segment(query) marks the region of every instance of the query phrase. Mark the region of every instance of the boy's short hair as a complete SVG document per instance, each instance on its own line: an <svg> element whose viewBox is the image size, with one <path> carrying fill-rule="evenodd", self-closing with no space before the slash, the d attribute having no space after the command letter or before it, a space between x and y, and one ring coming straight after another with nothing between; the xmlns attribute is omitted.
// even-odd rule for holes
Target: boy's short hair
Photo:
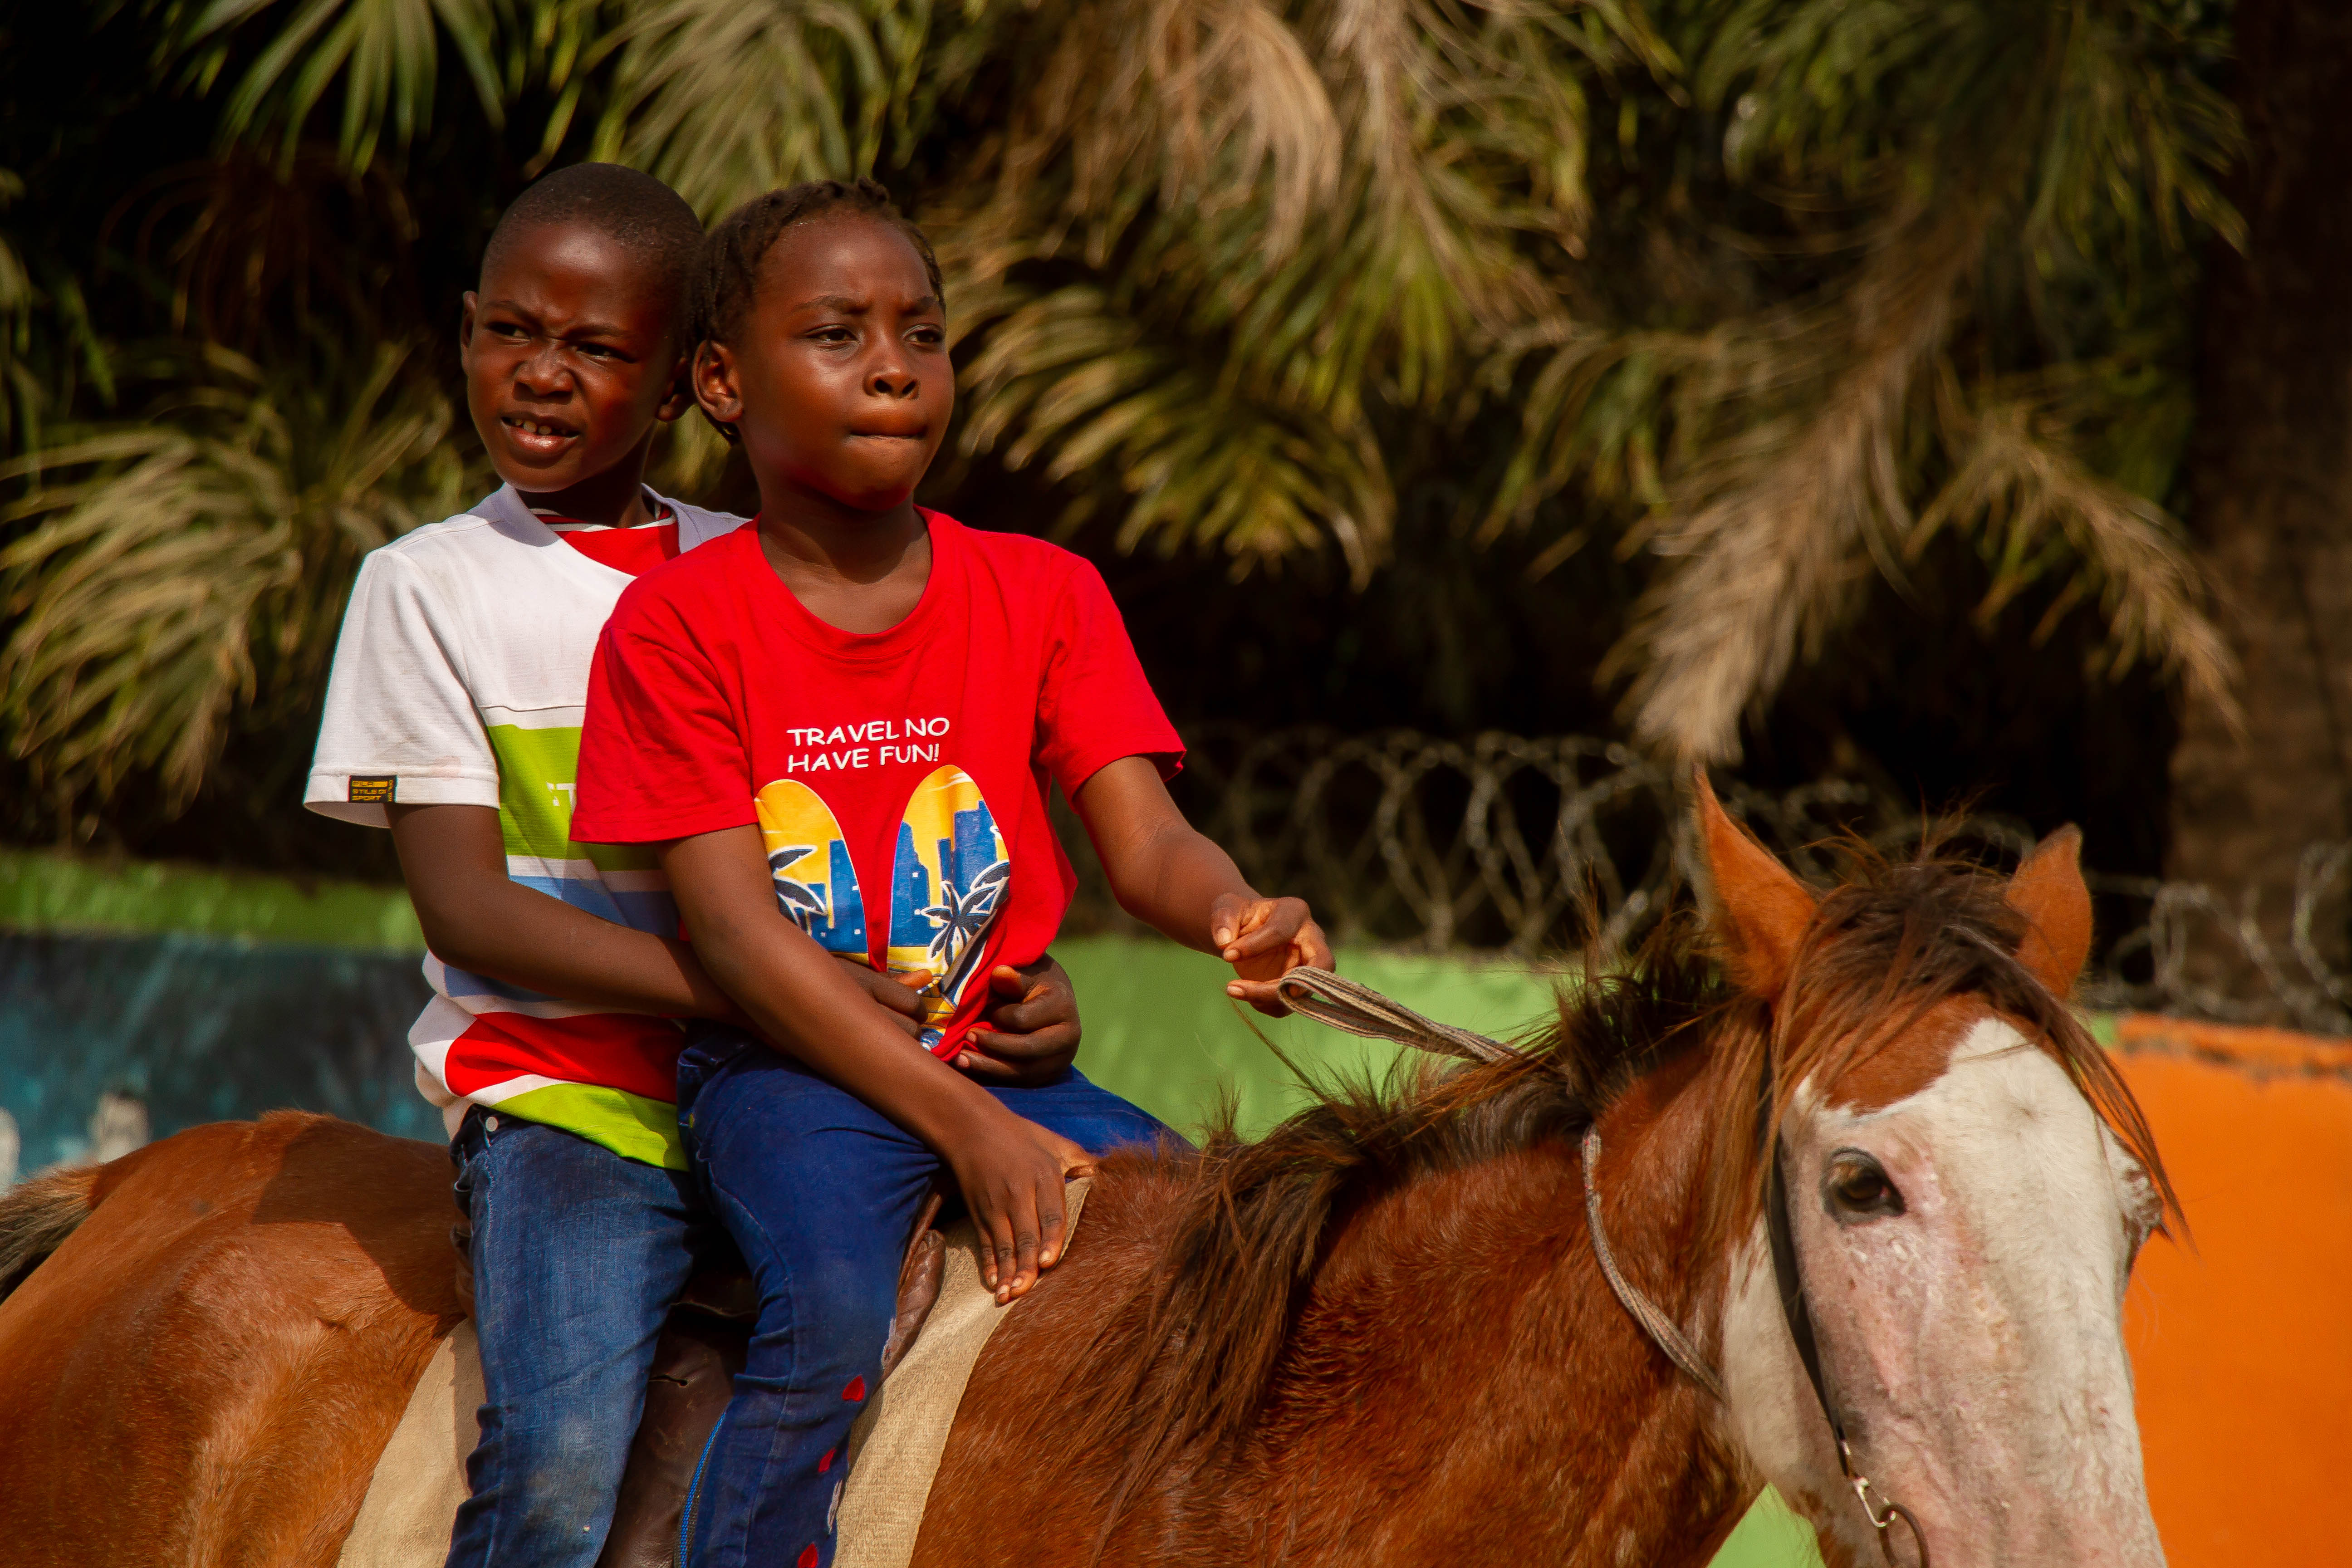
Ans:
<svg viewBox="0 0 2352 1568"><path fill-rule="evenodd" d="M686 201L659 179L626 165L590 162L552 171L524 190L500 216L483 251L482 270L485 277L508 247L525 231L555 224L580 224L611 239L652 266L673 290L680 310L689 309L695 268L704 239L702 225ZM681 321L681 338L690 344L697 336L688 321Z"/></svg>
<svg viewBox="0 0 2352 1568"><path fill-rule="evenodd" d="M725 342L734 337L755 298L759 267L783 231L795 224L836 213L868 216L891 226L908 237L921 258L934 296L944 301L942 275L931 246L920 228L897 208L885 187L869 178L854 181L815 180L769 192L744 204L719 223L703 242L694 289L695 313L701 337Z"/></svg>

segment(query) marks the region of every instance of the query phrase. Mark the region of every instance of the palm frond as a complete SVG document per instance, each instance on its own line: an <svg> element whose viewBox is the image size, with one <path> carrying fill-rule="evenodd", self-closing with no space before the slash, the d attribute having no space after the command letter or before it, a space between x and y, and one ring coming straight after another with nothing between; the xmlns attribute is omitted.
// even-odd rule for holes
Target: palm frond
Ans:
<svg viewBox="0 0 2352 1568"><path fill-rule="evenodd" d="M1633 679L1627 708L1638 735L1681 755L1734 757L1740 719L1769 699L1796 661L1817 655L1874 573L1901 587L1912 507L1944 422L1921 374L2002 301L1990 278L2023 279L2024 296L2047 314L2056 287L2074 289L2091 254L2118 331L2135 288L2120 276L2146 244L2177 254L2192 222L2231 230L2210 180L2234 145L2226 108L2178 64L2180 47L2137 0L2063 8L2005 3L1925 7L1891 0L1700 5L1699 101L1726 110L1725 163L1738 176L1772 175L1791 211L1885 211L1858 265L1829 276L1818 297L1686 332L1606 323L1540 322L1504 342L1485 371L1488 384L1522 394L1522 435L1486 512L1486 535L1528 524L1546 498L1580 481L1594 498L1639 510L1623 537L1667 561L1603 672ZM2208 683L2221 672L2185 556L2163 551L2145 503L2044 441L2032 463L2011 439L1976 436L1971 484L1938 491L1937 524L2036 542L2037 573L2080 574L2109 615L2112 649ZM1986 468L1998 450L2040 502L1993 512ZM1998 564L1996 595L2013 594L2023 579ZM1980 364L1999 350L1977 338L1969 350Z"/></svg>
<svg viewBox="0 0 2352 1568"><path fill-rule="evenodd" d="M412 250L420 230L401 182L381 163L352 171L332 150L312 142L284 158L236 148L214 158L164 165L122 196L109 230L129 229L133 257L170 275L172 327L190 338L257 353L273 328L299 336L336 324L425 313L410 293Z"/></svg>
<svg viewBox="0 0 2352 1568"><path fill-rule="evenodd" d="M1634 672L1627 704L1637 736L1684 758L1716 761L1738 755L1738 721L1761 695L1774 691L1799 657L1815 652L1850 607L1874 558L1893 575L1895 542L1911 526L1898 445L1921 373L1942 345L1976 233L1970 216L1950 215L1902 230L1881 245L1846 313L1815 326L1806 338L1851 336L1846 343L1809 342L1800 350L1840 366L1805 413L1767 417L1726 438L1689 481L1675 513L1653 524L1652 547L1674 563L1636 608L1633 624L1603 674Z"/></svg>
<svg viewBox="0 0 2352 1568"><path fill-rule="evenodd" d="M2243 224L2216 183L2242 150L2243 135L2227 99L2181 63L2189 47L2173 8L2111 0L2063 12L2067 27L2054 64L2049 123L2040 142L2020 241L2046 268L2053 246L2063 242L2080 252L2128 259L2129 247L2114 245L2119 232L2128 240L2136 228L2150 227L2161 248L2177 253L2191 243L2191 226L2200 226L2232 246L2243 244Z"/></svg>
<svg viewBox="0 0 2352 1568"><path fill-rule="evenodd" d="M31 277L5 230L0 230L0 454L9 453L37 438L41 407L45 400L39 378L23 363L26 331L36 298ZM24 195L23 181L12 171L0 167L0 212Z"/></svg>
<svg viewBox="0 0 2352 1568"><path fill-rule="evenodd" d="M1093 285L1072 285L1003 307L968 373L977 407L961 437L968 451L993 451L1013 469L1041 461L1050 479L1079 484L1067 525L1108 504L1122 508L1121 548L1156 540L1163 551L1193 545L1223 552L1240 572L1334 540L1360 582L1384 549L1394 503L1377 448L1370 441L1289 410L1253 401L1117 311Z"/></svg>
<svg viewBox="0 0 2352 1568"><path fill-rule="evenodd" d="M806 179L871 174L887 125L911 93L932 18L929 0L654 0L629 7L625 18L587 54L584 69L610 68L609 105L597 128L593 155L641 166L665 179L709 219L766 190Z"/></svg>
<svg viewBox="0 0 2352 1568"><path fill-rule="evenodd" d="M1308 48L1271 0L1068 0L1033 17L1013 46L1034 40L1038 62L1016 82L1003 138L992 151L987 216L1046 252L1069 247L1101 266L1144 203L1194 207L1207 216L1248 205L1264 214L1263 243L1276 256L1287 252L1337 189L1341 158L1340 127Z"/></svg>
<svg viewBox="0 0 2352 1568"><path fill-rule="evenodd" d="M1541 313L1550 294L1511 243L1520 231L1546 232L1574 247L1588 212L1583 186L1583 95L1558 45L1584 39L1549 26L1531 8L1502 5L1473 23L1451 6L1413 0L1328 0L1322 50L1361 187L1354 222L1376 226L1389 238L1390 273L1403 301L1429 291L1424 279L1451 293L1477 325L1492 333ZM1452 347L1465 335L1454 322L1409 308L1396 314L1399 372L1410 390L1444 375ZM1650 47L1645 33L1631 31L1637 48Z"/></svg>
<svg viewBox="0 0 2352 1568"><path fill-rule="evenodd" d="M1764 0L1737 0L1726 8L1695 79L1702 102L1731 110L1723 152L1735 171L1751 174L1768 164L1787 177L1811 182L1826 177L1856 191L1885 181L1896 164L1916 200L1923 186L2015 178L2022 213L2011 238L2046 265L2050 246L2063 238L2085 248L2120 220L2150 222L2168 246L2185 244L2184 217L2235 240L2239 222L2214 184L2242 142L2228 102L2187 64L2193 48L2179 8L2131 0L2094 0L2061 7L2023 0L1929 6L1895 0L1806 0L1794 7Z"/></svg>
<svg viewBox="0 0 2352 1568"><path fill-rule="evenodd" d="M1519 434L1477 527L1480 542L1490 545L1508 531L1529 527L1544 501L1577 484L1600 502L1642 514L1661 512L1669 502L1663 473L1664 406L1685 377L1720 383L1737 353L1731 334L1648 331L1577 321L1563 315L1540 322L1506 339L1488 358L1480 376L1486 395L1516 404ZM1703 406L1709 400L1704 393L1685 400Z"/></svg>
<svg viewBox="0 0 2352 1568"><path fill-rule="evenodd" d="M111 794L131 772L154 771L175 799L191 795L224 742L234 708L265 722L311 692L331 652L344 592L361 553L456 505L464 471L445 440L452 417L446 400L407 371L409 349L388 344L340 380L259 367L219 347L174 347L145 369L182 383L142 418L61 430L44 450L0 467L0 481L20 480L24 491L0 510L0 527L17 536L0 555L0 603L15 625L0 659L0 710L12 750L59 799Z"/></svg>
<svg viewBox="0 0 2352 1568"><path fill-rule="evenodd" d="M1915 556L1937 531L1948 528L1972 528L1993 569L1993 582L1978 612L1986 624L2024 587L2057 575L2068 584L2044 616L2041 631L2045 636L2061 612L2084 597L2095 597L2108 626L2108 677L2142 660L2181 677L2189 687L2234 713L2230 689L2236 667L2225 641L2202 609L2200 577L2173 521L2151 502L2090 471L2029 404L2013 401L1970 414L1953 412L1956 468L1919 518L1907 546Z"/></svg>
<svg viewBox="0 0 2352 1568"><path fill-rule="evenodd" d="M1571 27L1552 9L1503 4L1474 14L1430 0L1336 0L1287 17L1253 0L1203 9L1153 0L1101 0L1076 9L1034 81L1024 82L987 202L951 217L942 237L964 330L983 328L1021 289L999 287L1025 268L1084 265L1097 282L1057 300L1085 300L1091 326L1121 344L1079 392L1063 352L1067 321L990 329L971 427L978 442L1023 460L1050 447L1056 474L1101 447L1100 431L1159 429L1163 406L1254 410L1265 427L1238 438L1255 472L1284 474L1259 504L1280 512L1218 540L1251 539L1237 562L1271 560L1280 542L1315 540L1315 506L1359 575L1384 557L1393 502L1377 458L1376 409L1426 419L1462 395L1461 370L1487 339L1556 314L1553 290L1526 249L1528 239L1577 246L1585 215L1582 89L1570 65L1672 67L1672 57L1628 8L1594 7L1594 26ZM1165 508L1137 503L1120 537L1199 537ZM1124 479L1136 496L1175 493L1141 483L1131 467Z"/></svg>
<svg viewBox="0 0 2352 1568"><path fill-rule="evenodd" d="M197 168L160 169L122 199L97 249L137 219L131 282L82 268L110 300L138 289L169 331L236 345L271 368L206 355L152 420L76 425L12 469L0 719L68 793L152 766L184 790L240 703L299 689L350 555L329 523L333 465L368 467L308 382L362 395L394 429L449 418L413 356L378 384L369 358L322 372L310 334L401 344L440 328L441 308L394 294L447 247L406 213L453 193L483 214L502 187L392 156L452 110L532 118L482 166L525 173L586 152L657 172L709 216L769 186L818 174L883 174L929 226L946 267L967 381L960 447L1048 477L1128 547L1209 551L1244 571L1330 550L1359 582L1416 541L1538 529L1534 571L1605 539L1646 592L1613 661L1643 737L1718 757L1796 663L1821 650L1874 577L1900 583L1931 533L1964 533L1987 562L1986 617L2034 584L2106 616L2109 658L2148 660L2200 685L2227 674L2163 512L2186 426L2186 300L2202 238L2237 229L2213 183L2239 142L2214 80L2220 10L2177 0L152 0L169 65L215 101L226 146ZM114 364L72 267L0 247L0 407L13 451L33 452L32 417L112 409ZM411 444L348 505L370 536L441 506L454 458ZM664 440L656 482L690 494L717 475L724 450L698 420Z"/></svg>
<svg viewBox="0 0 2352 1568"><path fill-rule="evenodd" d="M233 36L273 13L277 27L229 94L222 111L222 134L234 141L278 127L283 153L290 158L305 125L331 90L340 87L342 102L338 147L347 167L365 170L386 142L403 148L432 121L445 41L473 86L482 111L494 126L503 121L504 94L492 61L495 31L500 19L499 0L212 0L166 47L189 58L192 78L207 86L228 61Z"/></svg>

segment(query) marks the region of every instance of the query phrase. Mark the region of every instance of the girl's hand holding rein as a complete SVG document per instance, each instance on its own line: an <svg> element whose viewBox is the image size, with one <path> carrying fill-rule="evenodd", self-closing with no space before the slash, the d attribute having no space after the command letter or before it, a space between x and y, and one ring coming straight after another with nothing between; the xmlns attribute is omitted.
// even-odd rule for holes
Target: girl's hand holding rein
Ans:
<svg viewBox="0 0 2352 1568"><path fill-rule="evenodd" d="M1330 966L1328 941L1302 899L1265 897L1251 888L1224 850L1189 826L1169 795L1155 758L1129 755L1099 768L1076 789L1071 801L1089 832L1118 901L1126 911L1187 946L1218 954L1237 970L1226 994L1272 1016L1288 1014L1275 987L1281 975L1300 965Z"/></svg>
<svg viewBox="0 0 2352 1568"><path fill-rule="evenodd" d="M1326 938L1304 900L1292 897L1248 900L1231 892L1217 899L1211 916L1211 940L1220 956L1234 965L1238 978L1227 984L1225 993L1271 1016L1286 1016L1291 1010L1279 997L1277 982L1292 969L1304 966L1332 968L1332 957Z"/></svg>

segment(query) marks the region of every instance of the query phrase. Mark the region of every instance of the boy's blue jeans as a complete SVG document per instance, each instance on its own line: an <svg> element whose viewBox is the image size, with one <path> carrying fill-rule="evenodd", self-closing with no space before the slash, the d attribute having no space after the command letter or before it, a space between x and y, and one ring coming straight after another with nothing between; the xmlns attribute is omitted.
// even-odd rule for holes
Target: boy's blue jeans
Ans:
<svg viewBox="0 0 2352 1568"><path fill-rule="evenodd" d="M834 1525L849 1430L878 1382L902 1258L917 1214L942 1163L927 1146L853 1096L736 1030L706 1026L680 1057L677 1102L688 1154L713 1212L735 1239L759 1287L760 1310L746 1364L698 1468L684 1523L686 1568L818 1568L835 1559ZM990 1089L1009 1110L1095 1152L1175 1138L1159 1121L1071 1071L1051 1086Z"/></svg>
<svg viewBox="0 0 2352 1568"><path fill-rule="evenodd" d="M471 1497L458 1509L448 1561L450 1568L591 1568L603 1550L643 1401L656 1340L669 1307L709 1245L724 1246L689 1174L635 1162L570 1132L473 1107L452 1143L459 1200L471 1216L477 1329L485 1385L478 1441L467 1463Z"/></svg>

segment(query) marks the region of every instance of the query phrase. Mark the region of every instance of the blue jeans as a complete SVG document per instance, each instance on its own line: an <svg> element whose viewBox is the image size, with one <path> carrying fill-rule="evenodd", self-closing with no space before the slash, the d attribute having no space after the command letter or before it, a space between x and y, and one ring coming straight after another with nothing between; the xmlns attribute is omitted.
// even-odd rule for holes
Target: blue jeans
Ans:
<svg viewBox="0 0 2352 1568"><path fill-rule="evenodd" d="M603 1550L644 1396L656 1343L668 1309L709 1245L723 1245L689 1175L630 1160L568 1131L473 1107L451 1145L459 1203L471 1217L476 1314L486 1398L478 1412L479 1438L467 1464L471 1495L457 1512L449 1568L592 1567Z"/></svg>
<svg viewBox="0 0 2352 1568"><path fill-rule="evenodd" d="M848 1432L879 1379L881 1355L894 1314L898 1274L914 1221L942 1162L927 1146L852 1095L744 1035L715 1026L704 1029L679 1058L678 1105L687 1150L713 1211L740 1247L759 1288L759 1313L744 1371L700 1463L687 1507L680 1562L689 1568L818 1568L835 1558L833 1530ZM1094 1152L1176 1137L1157 1120L1071 1071L1050 1086L989 1089L1006 1108Z"/></svg>

